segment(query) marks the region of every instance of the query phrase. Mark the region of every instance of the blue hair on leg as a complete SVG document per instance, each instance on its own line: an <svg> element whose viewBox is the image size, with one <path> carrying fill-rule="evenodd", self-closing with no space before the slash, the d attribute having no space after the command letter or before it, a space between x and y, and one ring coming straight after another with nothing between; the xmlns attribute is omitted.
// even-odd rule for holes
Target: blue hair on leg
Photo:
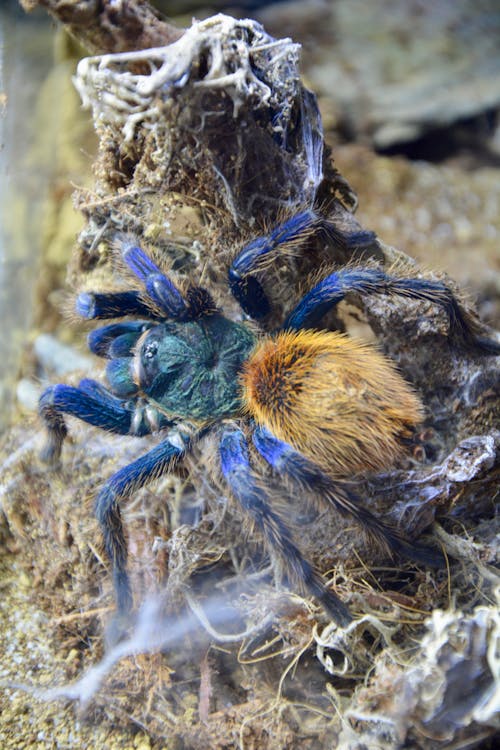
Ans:
<svg viewBox="0 0 500 750"><path fill-rule="evenodd" d="M91 351L98 356L105 358L112 358L116 356L127 356L123 352L126 346L125 341L130 341L129 352L143 332L151 328L154 324L148 321L140 320L112 324L95 329L88 334L87 339L88 346ZM116 353L118 348L121 353Z"/></svg>
<svg viewBox="0 0 500 750"><path fill-rule="evenodd" d="M188 306L180 292L171 280L161 273L156 273L147 277L145 284L146 291L151 298L164 312L167 317L176 320L187 320L189 316Z"/></svg>
<svg viewBox="0 0 500 750"><path fill-rule="evenodd" d="M104 400L101 395L90 395L85 391L75 387L62 384L58 384L45 390L40 399L39 406L40 414L45 422L48 411L60 412L73 416L97 427L122 434L127 434L130 426L131 411L121 406L118 399L111 399Z"/></svg>
<svg viewBox="0 0 500 750"><path fill-rule="evenodd" d="M486 354L500 354L500 344L479 335L477 324L460 307L451 290L444 283L429 280L393 277L378 269L366 268L344 269L331 274L321 281L306 294L286 319L283 328L289 330L317 327L322 317L350 293L358 293L362 295L379 294L395 295L418 300L426 300L442 308L448 316L450 327L450 336L456 336L463 344Z"/></svg>
<svg viewBox="0 0 500 750"><path fill-rule="evenodd" d="M117 413L124 411L130 415L130 427L127 434L137 437L142 437L172 426L174 422L163 413L159 411L149 404L145 404L136 399L130 400L121 399L110 392L98 382L90 379L82 379L79 384L78 389L100 402L102 408ZM117 430L109 430L115 432Z"/></svg>
<svg viewBox="0 0 500 750"><path fill-rule="evenodd" d="M228 273L229 286L232 293L244 311L254 319L260 319L266 316L270 310L270 306L262 286L250 273L258 267L260 261L281 245L293 242L299 239L316 225L318 220L314 211L307 210L292 217L287 221L273 229L268 235L254 239L243 248L232 263Z"/></svg>
<svg viewBox="0 0 500 750"><path fill-rule="evenodd" d="M117 243L120 247L123 259L139 280L145 282L150 275L161 274L159 267L154 262L133 240L126 236L123 237L117 236Z"/></svg>
<svg viewBox="0 0 500 750"><path fill-rule="evenodd" d="M274 250L280 245L295 241L316 226L318 219L314 211L308 210L294 216L274 229L266 236L258 237L246 245L235 258L229 271L236 277L241 277L255 269L263 258Z"/></svg>
<svg viewBox="0 0 500 750"><path fill-rule="evenodd" d="M220 455L222 472L234 495L242 507L262 532L269 549L277 553L289 577L299 583L322 604L331 617L338 623L344 626L351 622L351 616L346 606L330 591L326 587L320 575L303 556L293 541L289 531L282 519L269 505L269 500L263 488L256 483L251 470L248 454L248 447L243 432L235 428L226 428L222 434L220 444Z"/></svg>
<svg viewBox="0 0 500 750"><path fill-rule="evenodd" d="M344 271L339 271L331 274L314 286L302 299L290 314L283 325L284 329L293 330L316 327L323 316L343 299L350 292L367 293L383 293L386 289L386 276L383 272L376 269L351 269Z"/></svg>
<svg viewBox="0 0 500 750"><path fill-rule="evenodd" d="M401 554L411 560L436 567L441 567L445 564L443 556L438 550L411 543L403 537L394 529L381 521L361 504L360 498L351 490L347 483L339 480L335 481L313 462L306 458L287 443L274 437L270 431L263 427L257 427L253 434L253 442L260 455L281 475L285 475L303 490L309 493L316 503L328 508L333 508L342 515L354 519L361 525L389 551Z"/></svg>
<svg viewBox="0 0 500 750"><path fill-rule="evenodd" d="M267 239L268 247L267 253L273 250L281 245L285 245L300 240L319 225L321 221L316 212L310 208L293 216L285 222L273 229L269 234Z"/></svg>
<svg viewBox="0 0 500 750"><path fill-rule="evenodd" d="M123 292L95 293L82 292L78 295L75 306L76 313L81 317L85 319L110 319L130 315L135 315L155 319L159 318L144 301L142 293L134 290Z"/></svg>
<svg viewBox="0 0 500 750"><path fill-rule="evenodd" d="M238 273L230 269L228 275L230 291L244 312L252 318L256 320L264 318L270 311L270 305L266 295L262 286L254 276L246 276L240 277Z"/></svg>
<svg viewBox="0 0 500 750"><path fill-rule="evenodd" d="M114 395L109 391L99 382L89 378L84 378L79 382L78 391L91 397L96 401L105 409L108 409L119 412L125 408L125 404L128 403Z"/></svg>
<svg viewBox="0 0 500 750"><path fill-rule="evenodd" d="M156 305L160 307L167 317L176 320L182 320L188 318L188 307L182 295L175 285L160 269L144 251L131 240L118 238L121 245L122 257L131 270L144 285L147 293Z"/></svg>
<svg viewBox="0 0 500 750"><path fill-rule="evenodd" d="M277 249L291 245L305 239L311 233L323 234L329 243L358 252L371 248L377 237L372 231L361 230L349 233L343 232L313 209L308 209L295 215L275 228L267 235L256 238L246 245L235 258L228 272L228 276L231 292L245 312L255 319L263 318L269 311L270 307L261 285L251 274L267 256Z"/></svg>
<svg viewBox="0 0 500 750"><path fill-rule="evenodd" d="M119 502L127 497L153 479L157 478L171 470L189 446L187 439L183 448L174 445L168 440L161 443L143 456L114 474L101 489L95 501L95 514L99 522L103 534L106 552L111 564L118 611L119 616L125 614L131 609L132 599L127 569L127 547L120 513Z"/></svg>
<svg viewBox="0 0 500 750"><path fill-rule="evenodd" d="M75 417L91 425L119 434L130 434L135 410L108 392L104 387L94 381L87 379L82 381L79 388L62 384L51 386L44 391L39 402L39 413L47 430L47 441L41 453L41 457L45 462L53 464L59 459L63 442L67 434L67 430L63 416L65 414ZM144 423L142 435L150 431Z"/></svg>
<svg viewBox="0 0 500 750"><path fill-rule="evenodd" d="M372 250L377 243L377 237L374 231L367 230L363 230L344 232L338 229L333 223L326 222L326 234L331 238L333 243L348 250L352 253L359 257L364 252Z"/></svg>

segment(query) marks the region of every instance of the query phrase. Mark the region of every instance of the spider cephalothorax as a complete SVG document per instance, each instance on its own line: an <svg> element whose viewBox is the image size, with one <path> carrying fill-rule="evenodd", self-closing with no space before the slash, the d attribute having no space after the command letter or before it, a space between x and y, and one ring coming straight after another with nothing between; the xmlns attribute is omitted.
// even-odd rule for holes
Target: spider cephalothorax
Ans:
<svg viewBox="0 0 500 750"><path fill-rule="evenodd" d="M219 314L213 313L199 320L180 323L167 323L159 324L145 332L138 341L133 357L124 374L124 380L130 388L130 393L142 393L150 403L164 413L197 421L213 420L233 415L241 408L241 390L239 386L239 374L255 343L255 337L246 327L233 322Z"/></svg>
<svg viewBox="0 0 500 750"><path fill-rule="evenodd" d="M252 324L232 322L216 309L207 290L192 286L183 294L135 243L126 238L119 241L124 259L145 290L79 295L76 309L84 318L101 319L129 316L135 319L106 325L89 334L89 349L107 360L108 390L93 380L83 380L77 388L60 384L47 389L40 399L40 412L49 433L43 457L52 463L58 459L66 432L63 413L116 433L142 436L178 425L180 429L110 478L97 495L95 508L112 566L119 613L124 614L131 608L131 593L126 569L127 551L118 503L145 483L174 468L196 438L213 431L218 440L221 473L243 509L262 534L268 547L278 556L289 579L318 598L332 618L344 625L351 619L347 609L301 553L288 526L273 504L250 461L247 435L260 457L310 501L354 518L388 550L431 565L441 564L440 553L411 543L363 507L345 477L377 470L391 463L403 449L404 439L421 420L424 412L416 394L386 358L373 347L356 341L341 333L315 330L322 316L349 293L398 295L433 302L448 312L451 338L487 354L500 354L500 344L479 336L477 326L462 310L449 288L441 282L392 276L377 268L349 267L328 275L314 286L291 312L280 331L260 336ZM311 210L291 219L268 235L245 246L229 268L229 288L249 317L262 318L270 305L260 283L252 273L262 259L318 224L318 216ZM182 430L182 419L190 422L191 430Z"/></svg>

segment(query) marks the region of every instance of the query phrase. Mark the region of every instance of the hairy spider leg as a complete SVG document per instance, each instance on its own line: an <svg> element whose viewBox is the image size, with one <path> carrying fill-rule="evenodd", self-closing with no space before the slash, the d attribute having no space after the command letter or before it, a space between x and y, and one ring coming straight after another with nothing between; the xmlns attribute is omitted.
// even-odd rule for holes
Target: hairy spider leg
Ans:
<svg viewBox="0 0 500 750"><path fill-rule="evenodd" d="M266 236L262 236L254 239L244 247L233 261L228 272L229 287L233 295L244 311L254 319L264 318L269 312L271 306L261 285L254 276L249 275L263 259L280 245L296 241L312 230L317 224L317 218L314 211L309 210L296 215L284 223L279 225Z"/></svg>
<svg viewBox="0 0 500 750"><path fill-rule="evenodd" d="M123 408L127 403L112 393L104 386L99 382L89 378L84 378L79 383L78 390L103 404L112 408Z"/></svg>
<svg viewBox="0 0 500 750"><path fill-rule="evenodd" d="M395 552L403 555L411 560L435 567L442 567L445 563L443 555L438 550L411 543L390 526L382 522L361 504L360 498L354 493L345 481L333 480L313 462L294 449L291 445L274 437L266 427L257 426L253 434L253 442L260 455L269 463L278 474L286 476L318 505L327 508L333 508L345 517L353 518L391 554Z"/></svg>
<svg viewBox="0 0 500 750"><path fill-rule="evenodd" d="M104 539L106 552L111 563L118 614L125 615L131 610L132 598L129 579L127 572L127 546L124 534L119 503L147 483L167 473L173 468L189 447L189 440L183 437L184 447L175 446L169 439L164 441L132 463L118 471L108 479L97 495L95 503L95 514L100 524Z"/></svg>
<svg viewBox="0 0 500 750"><path fill-rule="evenodd" d="M323 178L323 159L324 145L322 121L315 94L303 87L300 102L301 123L303 136L303 145L306 153L307 175L305 182L305 192L310 191L312 204ZM281 128L277 130L285 135L287 134L287 128ZM281 145L283 149L287 150L288 146L285 140Z"/></svg>
<svg viewBox="0 0 500 750"><path fill-rule="evenodd" d="M126 238L120 240L123 259L135 275L143 284L146 292L153 306L145 298L143 292L136 290L120 292L96 293L84 292L77 297L76 306L76 313L86 319L108 319L131 315L146 317L155 320L161 320L166 317L175 320L185 320L190 318L191 314L190 306L181 293L170 279L166 277L142 249ZM154 305L162 312L154 311Z"/></svg>
<svg viewBox="0 0 500 750"><path fill-rule="evenodd" d="M142 249L128 238L120 240L123 258L129 267L142 282L149 297L157 307L163 311L165 317L177 321L190 321L208 314L215 312L216 308L210 293L202 287L190 284L184 295L177 287L156 265Z"/></svg>
<svg viewBox="0 0 500 750"><path fill-rule="evenodd" d="M240 429L226 427L222 434L219 448L222 473L235 497L248 515L263 534L268 549L277 553L287 575L290 579L294 580L318 600L333 620L343 626L348 625L352 618L347 608L334 593L327 589L321 576L303 556L295 544L289 530L281 517L270 507L269 500L263 488L257 484L252 472L249 460L246 438Z"/></svg>
<svg viewBox="0 0 500 750"><path fill-rule="evenodd" d="M48 387L39 399L39 413L47 430L47 441L40 454L42 460L50 464L56 463L60 457L63 441L68 433L63 414L73 416L89 424L117 434L143 436L152 432L153 428L146 415L139 412L139 417L134 401L129 401L118 398L97 382L89 379L83 379L77 387L61 384ZM159 413L154 415L157 421L153 429L159 429L173 424L163 415Z"/></svg>
<svg viewBox="0 0 500 750"><path fill-rule="evenodd" d="M123 259L136 276L143 284L148 295L155 304L164 312L165 316L171 319L180 321L189 319L189 305L177 287L159 268L144 251L129 238L118 238L121 249Z"/></svg>
<svg viewBox="0 0 500 750"><path fill-rule="evenodd" d="M285 222L274 228L268 235L256 238L246 245L235 258L228 271L228 279L231 292L245 312L254 319L264 318L269 312L270 304L260 282L251 274L273 251L286 248L304 240L313 233L322 233L329 241L338 246L358 251L366 249L372 245L376 237L372 231L361 230L349 233L345 233L338 229L333 222L329 221L313 209L308 209L293 216Z"/></svg>
<svg viewBox="0 0 500 750"><path fill-rule="evenodd" d="M250 274L264 258L275 250L281 245L287 245L305 238L307 234L316 229L318 222L318 218L315 212L311 209L295 215L285 222L277 226L266 236L262 236L254 239L243 248L234 260L229 269L228 276L230 290L244 311L254 319L264 318L270 311L270 304L260 282Z"/></svg>
<svg viewBox="0 0 500 750"><path fill-rule="evenodd" d="M111 324L95 329L88 334L87 341L89 349L98 356L108 359L112 359L118 357L130 356L139 338L144 332L155 325L152 321L138 320Z"/></svg>
<svg viewBox="0 0 500 750"><path fill-rule="evenodd" d="M154 319L161 319L162 317L154 312L143 298L143 294L139 291L131 290L132 291L99 293L83 292L78 295L75 306L76 313L81 317L88 320L108 319L122 317L128 315L136 315L142 317L148 317Z"/></svg>
<svg viewBox="0 0 500 750"><path fill-rule="evenodd" d="M94 425L118 434L127 434L136 437L142 437L172 426L176 423L158 410L142 399L121 399L111 392L100 383L91 379L82 379L79 384L79 390L93 397L101 403L117 410L122 409L131 414L131 425L126 433L99 425Z"/></svg>
<svg viewBox="0 0 500 750"><path fill-rule="evenodd" d="M451 335L456 335L459 340L483 353L493 355L500 354L500 344L478 335L479 325L462 311L450 288L441 282L422 279L392 277L381 270L372 268L347 268L331 274L321 281L308 292L290 314L283 325L284 330L297 330L303 328L316 328L323 316L349 293L395 295L420 300L426 300L441 307L448 315Z"/></svg>

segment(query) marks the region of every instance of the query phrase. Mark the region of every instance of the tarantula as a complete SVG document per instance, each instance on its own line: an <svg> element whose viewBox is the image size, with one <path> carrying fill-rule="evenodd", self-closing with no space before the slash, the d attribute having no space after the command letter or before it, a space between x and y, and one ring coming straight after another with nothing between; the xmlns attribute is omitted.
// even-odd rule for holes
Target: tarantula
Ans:
<svg viewBox="0 0 500 750"><path fill-rule="evenodd" d="M449 288L443 282L389 275L377 267L347 267L324 277L299 302L276 333L258 335L255 324L230 320L216 307L207 289L192 285L182 291L129 236L117 240L124 262L143 285L143 290L79 294L76 311L86 319L134 318L99 327L88 335L89 349L107 360L108 389L91 379L82 380L77 388L62 384L49 387L41 396L39 410L49 435L41 457L52 464L58 460L67 431L63 413L116 433L140 436L172 429L158 445L107 480L96 497L95 509L112 567L118 614L125 615L133 606L127 570L127 547L118 503L147 482L173 470L195 441L210 432L217 434L221 472L236 500L260 531L269 550L277 555L289 580L314 596L337 623L344 626L352 619L348 609L326 585L318 571L303 556L284 519L272 505L250 462L248 439L274 472L319 506L331 508L355 520L389 550L426 564L441 565L443 556L435 550L412 543L364 508L346 478L387 467L404 449L405 439L423 418L422 402L389 360L370 345L355 340L342 333L317 329L322 316L350 293L395 295L433 302L449 315L450 335L460 338L462 344L487 354L500 354L500 345L480 336L475 322L464 313ZM335 235L335 228L313 210L304 211L244 247L228 269L229 289L249 318L263 318L269 310L269 301L255 273L260 263L315 230ZM369 233L343 238L354 246L371 237ZM184 420L200 428L195 432L181 427Z"/></svg>

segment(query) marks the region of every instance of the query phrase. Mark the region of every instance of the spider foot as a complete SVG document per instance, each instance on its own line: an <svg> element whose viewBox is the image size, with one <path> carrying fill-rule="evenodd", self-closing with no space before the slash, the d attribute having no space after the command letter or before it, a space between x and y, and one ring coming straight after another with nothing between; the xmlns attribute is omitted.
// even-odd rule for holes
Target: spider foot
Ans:
<svg viewBox="0 0 500 750"><path fill-rule="evenodd" d="M58 386L52 386L45 390L40 399L39 404L39 414L46 427L46 441L40 452L40 459L51 466L56 466L60 458L63 443L68 431L63 417L61 413L54 404L56 390Z"/></svg>
<svg viewBox="0 0 500 750"><path fill-rule="evenodd" d="M104 638L106 651L108 651L115 647L121 642L126 640L129 635L130 630L133 625L133 615L129 612L115 612L109 621L106 625L104 633Z"/></svg>
<svg viewBox="0 0 500 750"><path fill-rule="evenodd" d="M346 627L352 622L353 618L347 607L326 585L322 577L312 569L311 575L304 583L308 593L312 594L335 623L342 627Z"/></svg>

